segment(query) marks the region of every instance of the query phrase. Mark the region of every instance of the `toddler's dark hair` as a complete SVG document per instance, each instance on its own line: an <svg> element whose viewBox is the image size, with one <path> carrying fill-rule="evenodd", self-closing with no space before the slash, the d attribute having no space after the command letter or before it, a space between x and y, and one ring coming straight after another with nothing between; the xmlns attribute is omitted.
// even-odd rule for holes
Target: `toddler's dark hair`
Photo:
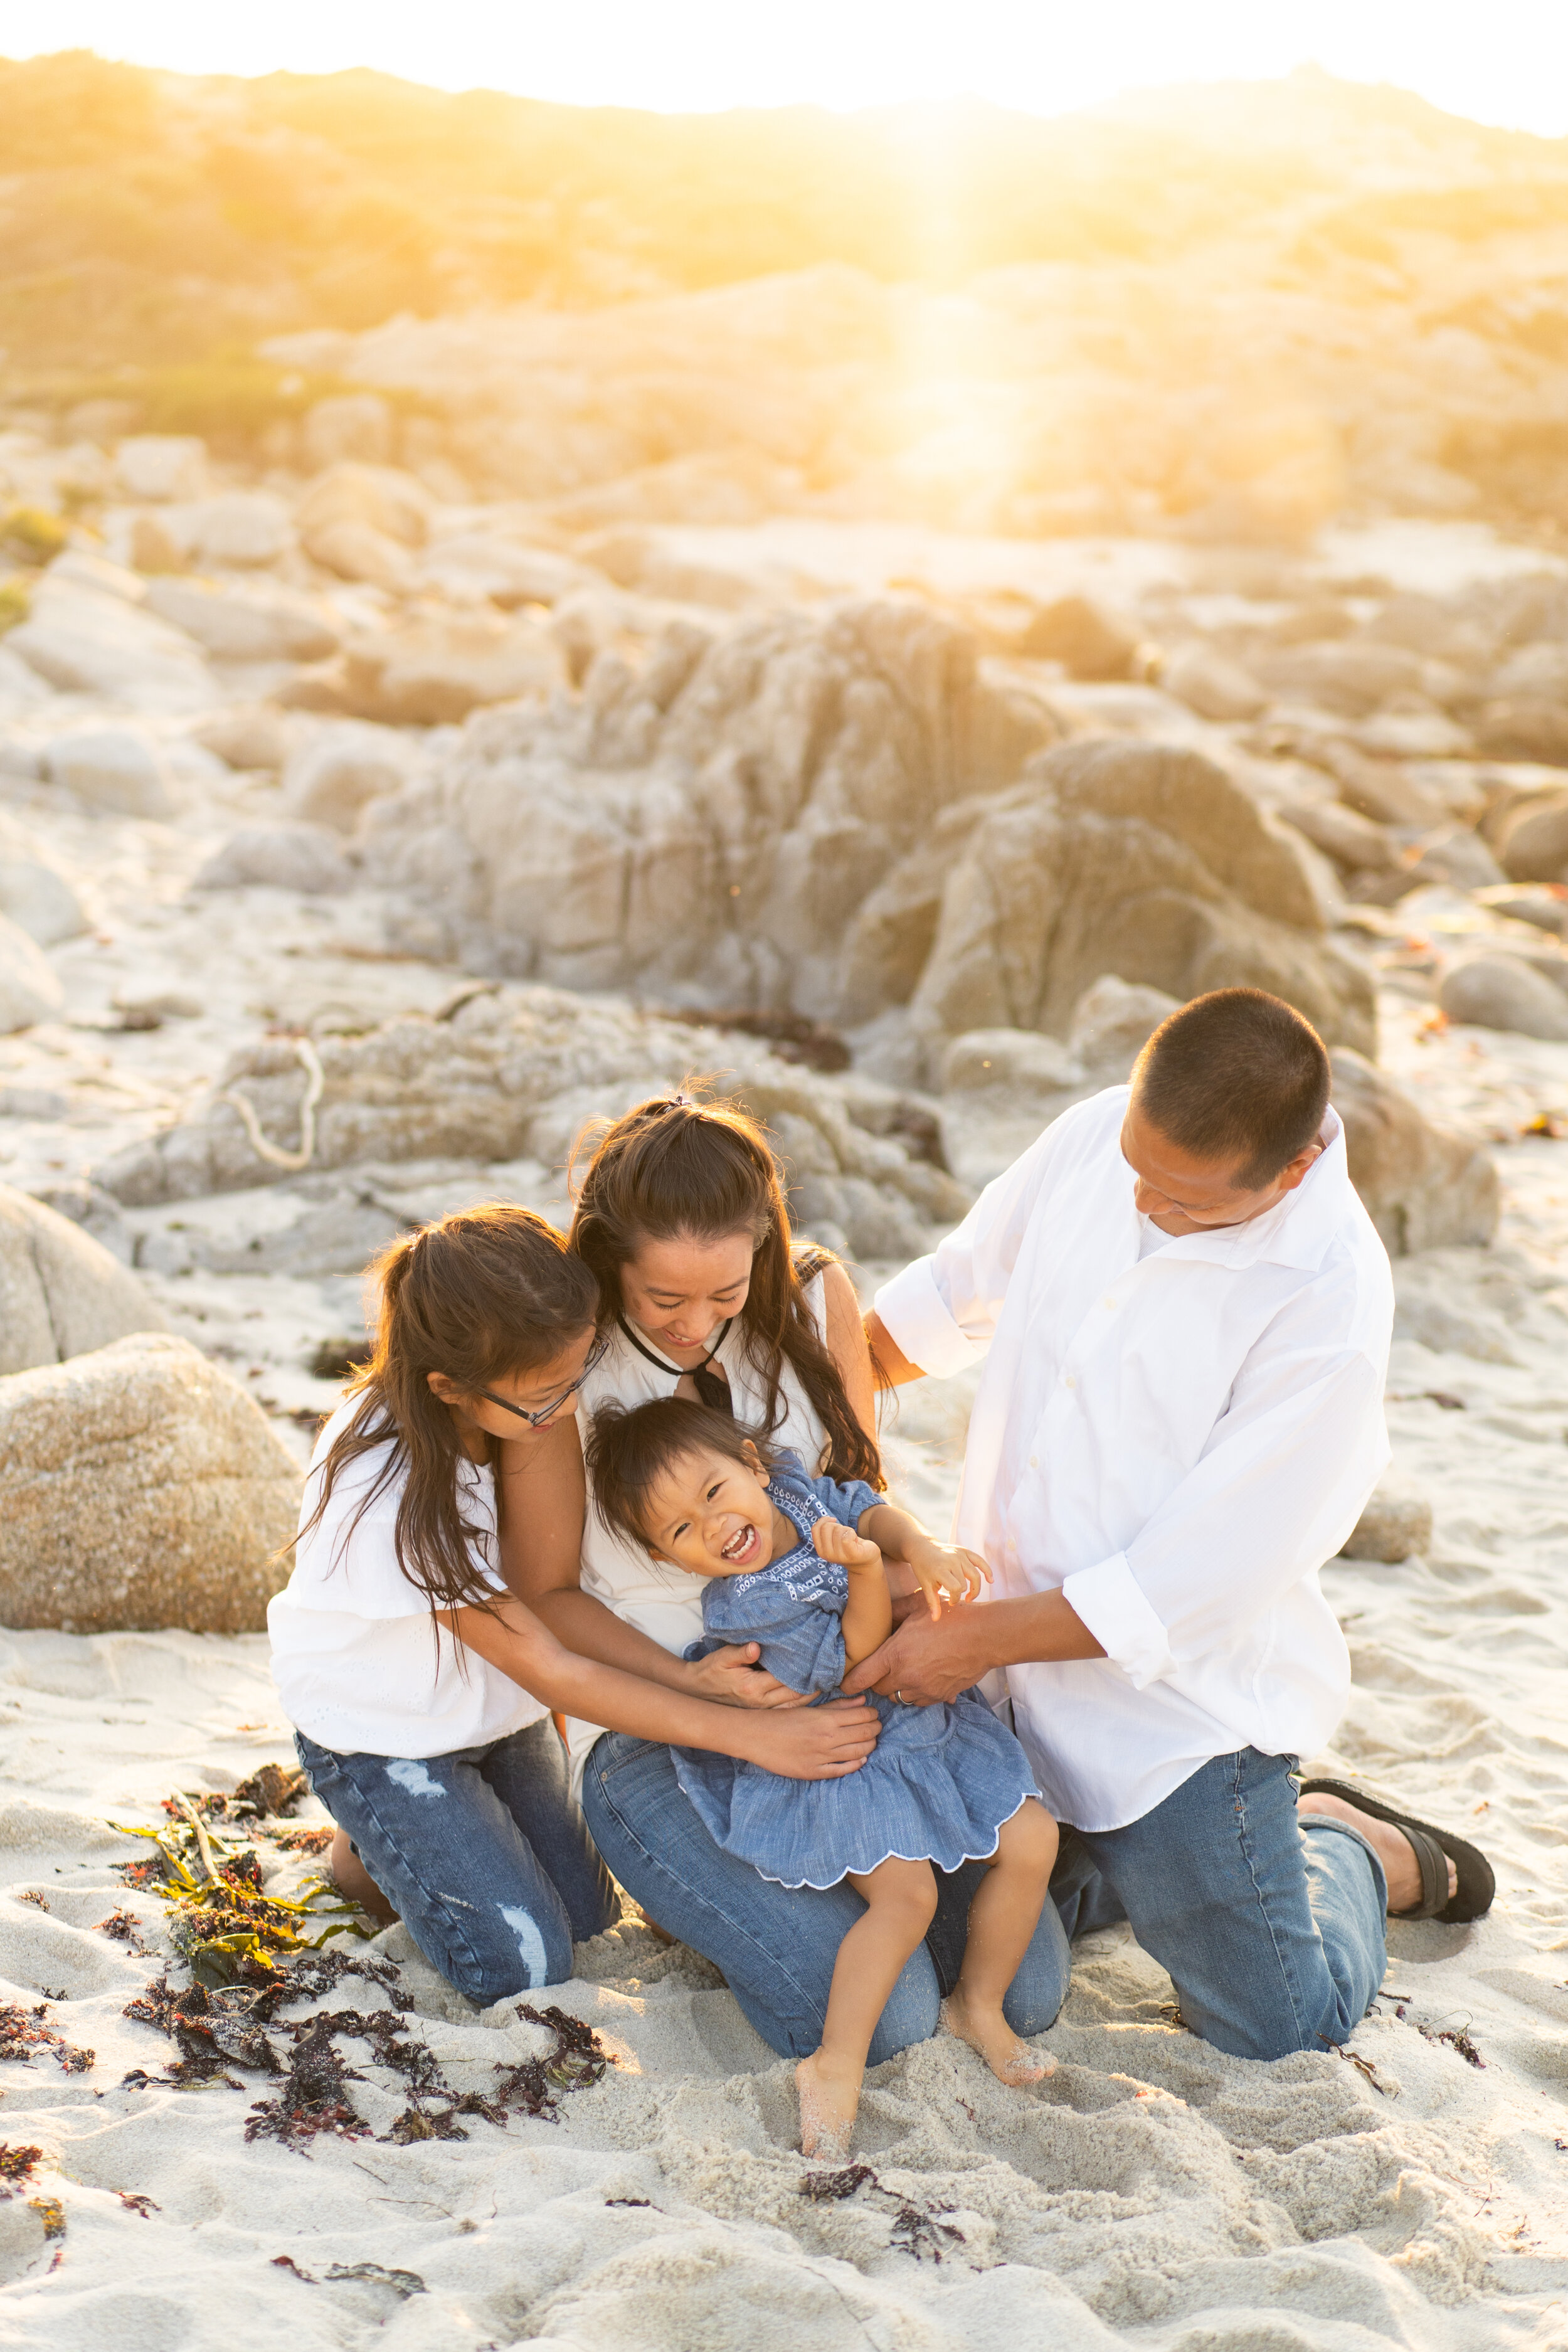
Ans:
<svg viewBox="0 0 1568 2352"><path fill-rule="evenodd" d="M584 1444L584 1457L597 1513L606 1528L646 1549L649 1546L640 1516L653 1485L680 1458L707 1450L749 1468L748 1444L770 1472L780 1457L765 1436L710 1406L677 1396L653 1400L631 1409L610 1403L597 1412Z"/></svg>

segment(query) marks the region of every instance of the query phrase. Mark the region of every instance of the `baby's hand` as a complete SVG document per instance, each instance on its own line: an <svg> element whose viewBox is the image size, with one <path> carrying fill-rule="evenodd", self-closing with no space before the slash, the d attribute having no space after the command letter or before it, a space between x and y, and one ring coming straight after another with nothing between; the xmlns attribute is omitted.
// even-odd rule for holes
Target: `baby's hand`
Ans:
<svg viewBox="0 0 1568 2352"><path fill-rule="evenodd" d="M912 1547L909 1564L926 1600L931 1620L939 1621L943 1607L977 1598L983 1584L990 1581L990 1570L981 1556L966 1549L931 1544Z"/></svg>
<svg viewBox="0 0 1568 2352"><path fill-rule="evenodd" d="M844 1565L854 1572L881 1569L882 1555L877 1545L830 1517L823 1517L816 1521L813 1529L813 1541L818 1556L826 1560Z"/></svg>

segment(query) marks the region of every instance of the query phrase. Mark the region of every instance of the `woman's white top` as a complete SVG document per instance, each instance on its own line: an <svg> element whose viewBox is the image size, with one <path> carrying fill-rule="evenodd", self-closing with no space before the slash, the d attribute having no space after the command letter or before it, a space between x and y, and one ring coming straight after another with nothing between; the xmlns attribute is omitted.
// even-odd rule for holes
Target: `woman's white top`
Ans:
<svg viewBox="0 0 1568 2352"><path fill-rule="evenodd" d="M674 1655L702 1637L701 1594L709 1580L654 1560L640 1548L605 1528L589 1493L582 1552L580 1588ZM579 1398L580 1426L585 1438L594 1412L612 1401L629 1407L676 1392L679 1369L647 1360L616 1325L610 1329L607 1353L589 1375ZM764 1426L767 1401L763 1372L750 1357L740 1318L734 1319L711 1361L727 1377L736 1419L757 1427ZM796 1452L814 1474L826 1450L825 1431L787 1358L780 1374L780 1401L787 1410L773 1441ZM574 1791L579 1790L588 1754L604 1727L568 1717L566 1731ZM805 1303L820 1333L825 1329L824 1275L820 1272L802 1286Z"/></svg>
<svg viewBox="0 0 1568 2352"><path fill-rule="evenodd" d="M355 1510L387 1467L395 1450L392 1440L359 1456L339 1475L323 1518L299 1541L289 1583L268 1605L274 1676L286 1714L308 1738L331 1751L421 1759L487 1745L539 1721L548 1709L520 1685L447 1633L437 1635L426 1598L405 1576L395 1557L395 1527L406 1472L397 1467L353 1526ZM485 1581L500 1592L494 1470L459 1456L457 1476L461 1516L476 1529L469 1553ZM314 1450L301 1508L301 1528L315 1511L324 1455L353 1409L345 1402L322 1429Z"/></svg>
<svg viewBox="0 0 1568 2352"><path fill-rule="evenodd" d="M1109 1830L1142 1818L1208 1759L1251 1745L1268 1754L1312 1754L1333 1732L1351 1686L1346 1641L1319 1584L1319 1569L1347 1539L1390 1454L1382 1406L1394 1298L1387 1255L1349 1180L1342 1123L1329 1112L1322 1151L1299 1188L1248 1223L1148 1243L1120 1141L1128 1090L1119 1087L1069 1109L984 1194L959 1228L878 1293L877 1309L908 1359L940 1377L986 1359L971 1420L957 1517L957 1539L988 1558L998 1600L1059 1591L1107 1654L1100 1659L1009 1666L1016 1725L1052 1812L1085 1831Z"/></svg>

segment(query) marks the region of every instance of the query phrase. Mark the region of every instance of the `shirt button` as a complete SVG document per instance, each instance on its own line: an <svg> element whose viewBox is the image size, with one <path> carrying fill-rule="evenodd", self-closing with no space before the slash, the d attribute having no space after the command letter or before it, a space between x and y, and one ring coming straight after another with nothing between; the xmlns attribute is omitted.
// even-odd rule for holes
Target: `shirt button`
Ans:
<svg viewBox="0 0 1568 2352"><path fill-rule="evenodd" d="M1063 1374L1063 1385L1070 1390L1076 1387L1076 1378L1070 1374Z"/></svg>
<svg viewBox="0 0 1568 2352"><path fill-rule="evenodd" d="M1107 1296L1103 1302L1104 1307L1109 1310L1114 1310L1118 1303L1114 1297Z"/></svg>
<svg viewBox="0 0 1568 2352"><path fill-rule="evenodd" d="M1029 1466L1032 1470L1038 1468L1038 1455L1031 1454L1029 1458Z"/></svg>

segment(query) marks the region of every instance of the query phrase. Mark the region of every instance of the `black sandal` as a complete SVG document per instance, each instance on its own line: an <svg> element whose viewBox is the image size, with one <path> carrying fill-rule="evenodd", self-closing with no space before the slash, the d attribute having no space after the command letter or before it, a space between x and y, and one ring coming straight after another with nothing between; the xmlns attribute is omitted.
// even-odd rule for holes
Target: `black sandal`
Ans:
<svg viewBox="0 0 1568 2352"><path fill-rule="evenodd" d="M1299 1794L1326 1793L1365 1813L1397 1827L1407 1837L1416 1856L1421 1876L1422 1898L1418 1906L1388 1916L1404 1920L1436 1920L1449 1924L1466 1923L1487 1915L1496 1895L1494 1873L1482 1853L1452 1833L1423 1822L1374 1798L1362 1787L1331 1780L1312 1780L1300 1782ZM1458 1885L1452 1898L1447 1895L1447 1861L1454 1863Z"/></svg>

